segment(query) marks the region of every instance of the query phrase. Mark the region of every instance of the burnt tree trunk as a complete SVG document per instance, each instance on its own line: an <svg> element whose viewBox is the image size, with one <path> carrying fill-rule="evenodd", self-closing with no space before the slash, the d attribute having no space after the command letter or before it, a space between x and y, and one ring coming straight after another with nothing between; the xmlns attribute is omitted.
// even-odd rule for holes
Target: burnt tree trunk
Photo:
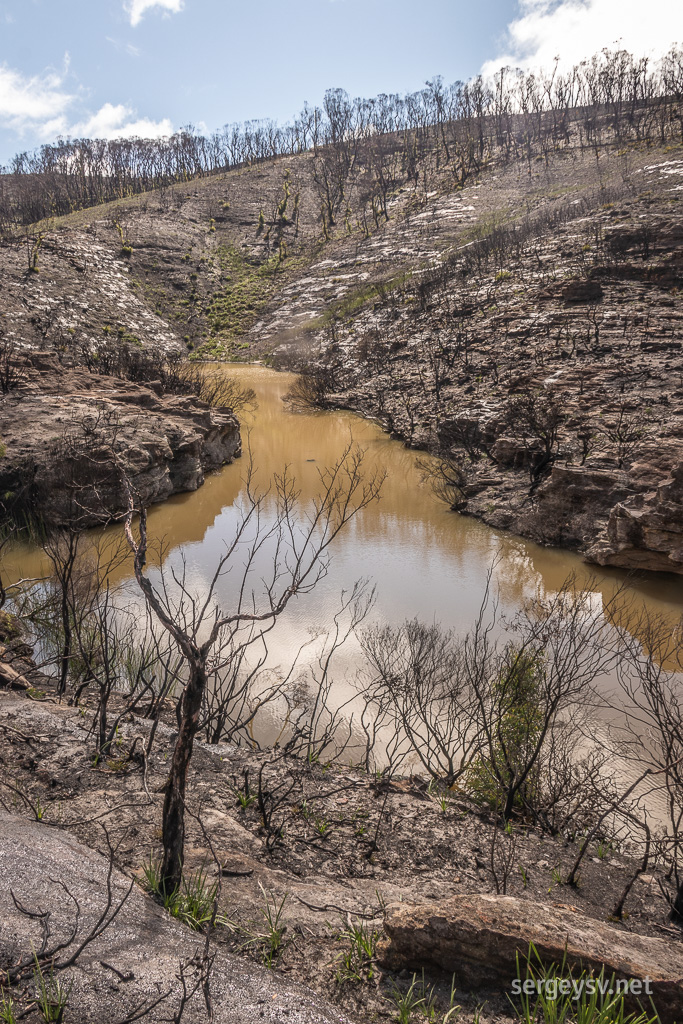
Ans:
<svg viewBox="0 0 683 1024"><path fill-rule="evenodd" d="M179 888L181 884L184 859L185 827L185 796L188 770L192 755L194 740L199 728L200 713L207 680L205 667L199 657L195 655L189 664L189 677L182 695L180 703L179 728L166 787L163 811L163 825L162 830L163 856L161 870L161 884L167 895Z"/></svg>

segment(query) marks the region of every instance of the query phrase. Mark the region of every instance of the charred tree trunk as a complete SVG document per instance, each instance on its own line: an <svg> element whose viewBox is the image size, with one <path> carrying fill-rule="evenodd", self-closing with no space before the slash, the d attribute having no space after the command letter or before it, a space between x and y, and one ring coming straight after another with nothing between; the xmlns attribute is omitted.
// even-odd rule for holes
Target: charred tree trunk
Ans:
<svg viewBox="0 0 683 1024"><path fill-rule="evenodd" d="M193 750L194 740L199 728L200 713L207 680L205 668L200 657L193 657L188 680L182 695L180 705L179 728L166 787L163 811L163 828L162 832L163 856L161 869L162 885L167 894L180 888L184 861L185 825L185 799L187 776Z"/></svg>

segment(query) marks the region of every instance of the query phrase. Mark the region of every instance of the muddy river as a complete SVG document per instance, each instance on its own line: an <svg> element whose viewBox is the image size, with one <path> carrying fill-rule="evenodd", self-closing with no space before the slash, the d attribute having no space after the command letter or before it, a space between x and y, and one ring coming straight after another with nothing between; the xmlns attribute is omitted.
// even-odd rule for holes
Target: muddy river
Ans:
<svg viewBox="0 0 683 1024"><path fill-rule="evenodd" d="M164 566L177 569L184 560L189 583L200 591L233 534L237 520L237 508L244 499L249 447L253 454L255 490L267 490L274 476L288 466L305 507L320 489L319 471L334 463L351 438L365 449L367 470L379 466L387 471L380 499L364 510L334 541L330 569L313 593L292 602L271 643L277 661L285 660L310 630L327 625L339 604L341 591L348 591L359 578L369 579L377 590L373 618L396 623L415 616L429 623L436 621L448 628L464 629L472 621L484 593L488 571L493 564L493 580L504 612L518 607L527 596L554 592L572 571L583 581L597 573L579 555L538 545L492 529L468 517L450 512L425 481L421 455L388 438L378 425L348 412L291 412L282 400L292 381L292 375L253 365L232 365L225 370L256 391L258 408L242 415L244 457L210 476L198 491L175 496L149 510L149 538L165 543ZM632 581L636 592L653 609L677 619L683 612L683 579L651 575ZM12 552L5 566L9 576L37 576L43 569L40 553L24 545ZM595 587L596 604L626 575L620 571L599 569ZM219 600L229 602L233 581L229 574L218 586ZM271 514L274 502L266 500Z"/></svg>

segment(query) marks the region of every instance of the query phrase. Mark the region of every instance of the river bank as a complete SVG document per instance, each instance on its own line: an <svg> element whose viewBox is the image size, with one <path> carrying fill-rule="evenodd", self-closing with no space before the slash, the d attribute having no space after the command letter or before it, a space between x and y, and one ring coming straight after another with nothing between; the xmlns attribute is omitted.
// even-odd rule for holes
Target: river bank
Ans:
<svg viewBox="0 0 683 1024"><path fill-rule="evenodd" d="M309 400L327 407L351 409L373 418L411 447L434 453L444 461L444 497L460 511L495 527L543 544L581 551L595 565L680 574L683 570L681 288L683 284L683 227L680 152L633 149L616 156L606 152L597 178L594 163L555 155L533 178L521 175L519 165L496 169L456 194L434 192L429 223L436 233L477 213L494 225L483 232L472 230L409 278L397 274L360 287L327 310L308 331L273 339L279 364L309 373ZM387 229L403 239L416 229L410 220ZM333 269L349 272L355 264L350 255ZM534 200L520 201L520 190L535 190ZM389 259L389 239L385 236L383 254Z"/></svg>
<svg viewBox="0 0 683 1024"><path fill-rule="evenodd" d="M241 456L241 442L238 421L230 409L213 407L192 394L166 394L160 380L146 386L111 375L92 372L81 366L62 365L56 353L37 353L22 357L14 356L7 360L6 371L12 378L12 385L0 404L0 435L3 449L0 461L0 513L14 523L35 522L49 528L70 527L81 529L106 523L128 508L124 477L144 504L160 503L176 492L194 491L204 483L205 475Z"/></svg>

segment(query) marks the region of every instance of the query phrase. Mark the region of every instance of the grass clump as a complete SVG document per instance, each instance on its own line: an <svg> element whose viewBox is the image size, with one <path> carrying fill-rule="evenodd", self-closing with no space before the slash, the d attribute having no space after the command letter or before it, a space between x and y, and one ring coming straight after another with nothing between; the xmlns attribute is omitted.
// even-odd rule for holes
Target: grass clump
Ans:
<svg viewBox="0 0 683 1024"><path fill-rule="evenodd" d="M627 1012L625 1001L626 986L630 983L623 979L616 979L615 975L606 976L603 968L598 975L586 970L577 975L566 965L566 954L561 964L544 965L535 947L531 943L527 956L521 960L517 955L517 978L512 990L519 998L518 1003L511 999L517 1020L522 1024L659 1024L659 1017L654 1008L647 1012L641 1008L639 1012Z"/></svg>
<svg viewBox="0 0 683 1024"><path fill-rule="evenodd" d="M184 878L180 887L168 894L163 886L159 862L155 862L150 856L149 863L143 867L144 887L168 912L173 917L195 930L200 930L210 922L225 923L225 919L214 915L219 886L218 881L211 883L204 867L193 874Z"/></svg>
<svg viewBox="0 0 683 1024"><path fill-rule="evenodd" d="M17 1024L19 1009L9 993L0 992L0 1024Z"/></svg>
<svg viewBox="0 0 683 1024"><path fill-rule="evenodd" d="M239 929L249 937L243 948L257 954L265 966L270 969L274 968L286 944L285 936L288 928L282 921L283 912L288 896L287 892L279 899L273 891L267 892L259 881L259 886L263 899L263 905L258 909L265 926L265 931L252 932L244 928Z"/></svg>
<svg viewBox="0 0 683 1024"><path fill-rule="evenodd" d="M361 921L357 924L349 923L348 928L341 932L337 939L348 944L347 948L339 957L339 966L336 977L338 983L359 983L372 980L374 976L374 961L378 937L378 933L370 928L365 922Z"/></svg>
<svg viewBox="0 0 683 1024"><path fill-rule="evenodd" d="M45 1024L61 1024L71 990L71 984L65 986L55 974L52 965L47 974L43 971L36 955L34 954L35 964L33 981L35 994L34 998L36 1006Z"/></svg>
<svg viewBox="0 0 683 1024"><path fill-rule="evenodd" d="M274 257L260 264L246 257L233 247L219 246L216 251L225 287L214 294L207 308L207 318L212 335L223 344L246 332L254 323L273 291L273 275L279 263L278 257Z"/></svg>
<svg viewBox="0 0 683 1024"><path fill-rule="evenodd" d="M416 1013L419 1019L431 1022L435 1024L450 1024L460 1012L461 1006L455 1003L455 977L453 977L448 1005L440 1008L435 986L426 984L424 970L420 980L414 973L408 990L404 993L394 984L392 998L396 1008L396 1015L393 1019L399 1024L411 1024Z"/></svg>

